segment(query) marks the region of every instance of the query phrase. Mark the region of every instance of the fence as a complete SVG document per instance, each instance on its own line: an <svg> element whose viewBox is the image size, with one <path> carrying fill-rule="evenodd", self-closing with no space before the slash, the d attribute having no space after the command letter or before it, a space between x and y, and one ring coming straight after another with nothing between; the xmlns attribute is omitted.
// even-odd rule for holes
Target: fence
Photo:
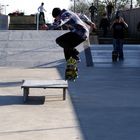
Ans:
<svg viewBox="0 0 140 140"><path fill-rule="evenodd" d="M134 8L136 9L131 9L124 11L122 11L123 16L125 20L128 24L129 28L128 29L129 34L131 37L135 37L139 39L140 39L140 31L137 30L137 26L140 21L140 8Z"/></svg>

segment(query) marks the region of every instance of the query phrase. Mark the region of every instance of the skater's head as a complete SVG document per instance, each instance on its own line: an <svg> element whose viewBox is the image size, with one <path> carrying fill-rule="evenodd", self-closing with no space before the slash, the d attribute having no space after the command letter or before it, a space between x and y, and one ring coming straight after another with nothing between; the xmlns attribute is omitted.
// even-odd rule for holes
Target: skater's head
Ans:
<svg viewBox="0 0 140 140"><path fill-rule="evenodd" d="M119 20L120 18L119 14L118 16L117 14L116 19Z"/></svg>
<svg viewBox="0 0 140 140"><path fill-rule="evenodd" d="M115 18L115 22L119 23L120 21L120 16L117 15Z"/></svg>
<svg viewBox="0 0 140 140"><path fill-rule="evenodd" d="M59 8L54 8L52 11L52 16L55 18L59 16L61 12L61 9Z"/></svg>
<svg viewBox="0 0 140 140"><path fill-rule="evenodd" d="M116 16L116 22L120 23L125 21L124 20L121 16L120 16Z"/></svg>

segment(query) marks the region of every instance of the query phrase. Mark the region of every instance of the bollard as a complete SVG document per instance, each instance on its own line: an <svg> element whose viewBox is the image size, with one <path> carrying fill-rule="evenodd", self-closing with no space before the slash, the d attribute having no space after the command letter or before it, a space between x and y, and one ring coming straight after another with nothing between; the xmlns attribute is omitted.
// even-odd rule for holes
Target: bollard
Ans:
<svg viewBox="0 0 140 140"><path fill-rule="evenodd" d="M91 52L89 39L88 39L84 41L83 44L84 50L86 61L86 65L89 67L93 66L93 61Z"/></svg>
<svg viewBox="0 0 140 140"><path fill-rule="evenodd" d="M37 13L36 16L37 29L38 31L39 29L39 13Z"/></svg>

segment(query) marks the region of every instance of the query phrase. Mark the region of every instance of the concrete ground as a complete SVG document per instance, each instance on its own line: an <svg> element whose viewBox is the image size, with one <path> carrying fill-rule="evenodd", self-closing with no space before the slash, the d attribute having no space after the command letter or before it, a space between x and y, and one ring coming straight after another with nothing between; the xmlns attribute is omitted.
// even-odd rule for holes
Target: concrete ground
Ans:
<svg viewBox="0 0 140 140"><path fill-rule="evenodd" d="M1 31L0 34L0 115L0 139L5 140L60 140L120 140L139 140L140 136L139 129L140 131L140 95L139 93L140 89L139 85L140 81L140 45L124 45L125 59L123 62L112 63L111 58L112 45L91 45L91 48L94 65L93 67L87 67L86 64L82 45L77 47L80 51L81 63L79 63L79 78L74 82L69 82L69 86L65 102L62 99L62 90L50 89L31 89L29 100L26 104L23 104L23 99L21 85L23 79L64 79L65 62L62 49L54 43L55 38L65 32L53 31Z"/></svg>

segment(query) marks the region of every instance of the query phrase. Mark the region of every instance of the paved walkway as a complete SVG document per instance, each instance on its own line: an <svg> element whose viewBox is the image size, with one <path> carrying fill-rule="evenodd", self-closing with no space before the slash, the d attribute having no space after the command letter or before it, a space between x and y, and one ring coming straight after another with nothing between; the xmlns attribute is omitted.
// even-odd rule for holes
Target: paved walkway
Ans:
<svg viewBox="0 0 140 140"><path fill-rule="evenodd" d="M64 140L124 140L139 140L140 136L139 129L140 131L140 110L139 112L140 104L140 95L139 93L140 89L139 85L140 81L140 45L124 45L125 54L125 58L124 62L114 63L111 62L111 55L112 45L92 45L91 47L94 66L92 67L86 67L84 54L82 45L78 47L82 61L79 65L80 70L79 73L79 77L76 82L69 82L69 89L66 100L62 102L62 91L54 89L31 89L31 92L29 100L27 104L23 104L22 97L22 89L20 88L23 79L64 79L64 73L65 63L63 53L61 48L55 44L53 39L64 32L24 31L4 31L0 33L0 110L0 139L9 140Z"/></svg>

